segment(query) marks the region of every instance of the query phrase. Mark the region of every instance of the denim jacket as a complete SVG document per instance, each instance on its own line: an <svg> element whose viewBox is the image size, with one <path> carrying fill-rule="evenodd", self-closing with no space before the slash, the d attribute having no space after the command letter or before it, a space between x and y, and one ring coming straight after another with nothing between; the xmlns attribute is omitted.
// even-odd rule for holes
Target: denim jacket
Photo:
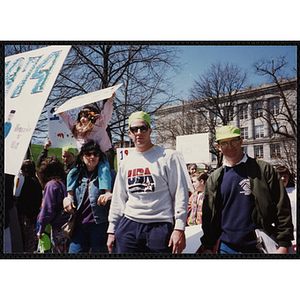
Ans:
<svg viewBox="0 0 300 300"><path fill-rule="evenodd" d="M97 204L97 201L100 195L105 193L105 190L101 189L99 189L99 183L98 178L97 176L92 179L89 189L89 197L92 211L96 224L99 224L104 222L108 222L108 216L109 208L110 204L108 202L105 206ZM78 211L82 203L86 188L88 184L88 177L86 172L85 171L81 180L77 180L75 187L74 199L74 203Z"/></svg>

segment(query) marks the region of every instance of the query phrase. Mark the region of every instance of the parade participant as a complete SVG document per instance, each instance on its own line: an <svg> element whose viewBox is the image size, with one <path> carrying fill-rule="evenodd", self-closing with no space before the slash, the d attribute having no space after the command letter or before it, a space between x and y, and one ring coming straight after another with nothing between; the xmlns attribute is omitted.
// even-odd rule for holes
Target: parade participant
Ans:
<svg viewBox="0 0 300 300"><path fill-rule="evenodd" d="M71 131L76 139L78 150L80 151L82 146L85 142L89 140L93 140L100 145L100 148L103 153L112 147L111 142L108 135L106 130L108 123L111 118L113 110L113 98L115 97L115 93L113 93L109 100L105 104L103 109L100 114L94 107L87 106L80 110L78 114L77 120L73 120L70 115L63 112L59 114L62 119ZM100 189L110 190L111 186L111 182L110 167L108 162L106 156L104 156L103 162L102 159L98 165L98 176L100 179ZM74 190L76 178L69 177L67 184L68 197L72 197L74 194Z"/></svg>
<svg viewBox="0 0 300 300"><path fill-rule="evenodd" d="M188 216L186 222L187 226L203 224L202 223L202 207L204 195L204 191L206 180L207 182L208 174L205 172L197 172L192 175L192 182L194 190L192 194L189 199L187 212Z"/></svg>
<svg viewBox="0 0 300 300"><path fill-rule="evenodd" d="M115 96L115 92L105 104L101 113L93 106L87 106L81 109L76 120L72 119L70 115L63 112L59 114L62 119L67 126L71 131L76 139L78 151L80 151L82 146L86 141L91 140L95 140L100 146L101 151L104 152L112 147L111 142L108 135L106 130L108 123L112 117L113 109L113 100Z"/></svg>
<svg viewBox="0 0 300 300"><path fill-rule="evenodd" d="M67 175L74 166L74 159L76 154L76 150L72 147L66 146L62 148L62 159L64 163L64 169L66 173ZM37 160L37 167L39 168L41 164L42 161L48 157L48 153L49 149L51 146L51 142L49 138L50 137L48 137L43 149L40 154Z"/></svg>
<svg viewBox="0 0 300 300"><path fill-rule="evenodd" d="M51 235L53 240L53 253L66 253L68 245L67 243L67 239L61 230L61 226L68 220L69 216L68 214L62 215L63 207L63 200L67 193L64 181L65 179L64 164L56 157L53 156L45 159L42 163L38 171L38 177L44 189L44 192L42 208L38 221L40 226L37 235L40 240L45 230L46 227L49 223L52 227Z"/></svg>
<svg viewBox="0 0 300 300"><path fill-rule="evenodd" d="M75 161L74 161L76 153L76 150L72 147L66 146L62 148L62 157L64 164L64 169L67 175L69 173L71 169L73 169L75 165Z"/></svg>
<svg viewBox="0 0 300 300"><path fill-rule="evenodd" d="M287 167L283 166L277 166L276 169L279 174L280 174L281 178L290 200L291 206L292 217L292 221L294 228L294 235L293 246L296 250L296 245L297 245L296 241L297 231L297 190L295 186L295 184L292 173L291 173Z"/></svg>
<svg viewBox="0 0 300 300"><path fill-rule="evenodd" d="M287 194L279 175L271 165L261 160L251 158L242 152L242 147L243 140L240 136L240 130L233 126L223 126L216 131L216 145L224 156L223 166L220 167L209 176L205 186L202 221L202 227L204 234L201 239L204 249L204 253L210 253L220 237L219 253L255 253L259 251L256 247L256 240L253 230L257 228L265 230L267 234L274 235L279 246L277 253L287 253L293 239L293 229L290 204Z"/></svg>
<svg viewBox="0 0 300 300"><path fill-rule="evenodd" d="M25 252L33 253L36 249L37 242L36 237L36 220L42 201L42 188L36 175L35 164L32 160L25 160L22 165L21 168L22 175L24 176L24 182L22 186L21 192L17 198L17 205L18 214L23 241L23 248Z"/></svg>
<svg viewBox="0 0 300 300"><path fill-rule="evenodd" d="M193 163L191 165L190 163L187 167L189 173L192 178L192 176L193 174L197 172L197 164Z"/></svg>
<svg viewBox="0 0 300 300"><path fill-rule="evenodd" d="M64 211L74 214L76 210L76 225L71 239L69 253L88 253L91 247L92 253L106 253L108 252L106 244L107 239L108 217L109 205L107 197L101 198L99 197L105 193L109 193L109 190L104 190L100 188L101 182L97 172L99 163L104 161L105 154L101 151L99 144L92 140L87 142L82 146L81 150L76 159L76 163L75 167L68 175L68 181L71 176L76 176L75 191L73 198L68 197L64 199Z"/></svg>
<svg viewBox="0 0 300 300"><path fill-rule="evenodd" d="M150 136L152 132L150 116L143 111L139 111L129 116L129 135L136 147L136 151L131 154L129 159L125 161L120 165L115 184L109 216L108 240L107 245L110 252L119 253L148 253L152 252L169 253L181 253L185 247L185 234L184 234L188 200L187 171L185 166L175 151L152 144Z"/></svg>

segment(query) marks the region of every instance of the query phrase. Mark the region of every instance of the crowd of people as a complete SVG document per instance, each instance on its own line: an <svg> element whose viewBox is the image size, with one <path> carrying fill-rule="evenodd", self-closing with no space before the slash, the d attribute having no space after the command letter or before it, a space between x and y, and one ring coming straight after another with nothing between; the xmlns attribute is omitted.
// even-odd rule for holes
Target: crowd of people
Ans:
<svg viewBox="0 0 300 300"><path fill-rule="evenodd" d="M152 129L150 116L142 111L134 113L129 117L129 135L135 145L135 151L120 166L117 173L110 167L105 152L112 147L106 131L106 127L111 117L114 94L105 104L104 109L100 112L91 107L85 107L79 112L77 120L72 120L68 114L61 113L62 118L76 138L78 151L70 147L63 147L62 152L62 160L53 156L48 157L48 151L52 141L48 139L37 161L37 170L34 162L30 160L24 161L20 171L25 179L20 192L15 199L23 244L23 251L27 253L39 252L68 253L182 253L186 245L185 228L190 226L201 225L203 232L197 253L259 253L255 229L262 229L278 243L277 253L288 253L291 247L296 248L296 195L294 178L288 169L283 166L274 167L268 163L250 157L242 152L242 139L238 128L231 126L223 126L216 131L216 145L223 156L223 165L215 170L207 165L201 171L196 164L185 165L180 155L175 151L153 144L151 140ZM72 236L66 237L61 228L67 221L73 219L75 224ZM188 180L192 181L193 190L189 190Z"/></svg>

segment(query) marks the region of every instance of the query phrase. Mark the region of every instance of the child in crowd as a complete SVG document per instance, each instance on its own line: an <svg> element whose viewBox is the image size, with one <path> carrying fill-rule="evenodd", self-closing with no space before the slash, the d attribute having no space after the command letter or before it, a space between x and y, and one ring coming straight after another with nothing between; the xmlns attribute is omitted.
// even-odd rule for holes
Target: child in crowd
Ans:
<svg viewBox="0 0 300 300"><path fill-rule="evenodd" d="M191 195L189 199L188 206L188 216L186 222L187 226L196 225L202 224L202 207L204 195L204 189L208 176L206 172L197 172L192 175L192 181L194 189L194 191Z"/></svg>
<svg viewBox="0 0 300 300"><path fill-rule="evenodd" d="M63 199L66 197L67 193L65 185L65 176L64 165L57 157L51 156L43 161L38 171L38 177L44 190L44 194L42 208L38 221L40 226L37 235L39 240L43 237L43 233L47 233L46 227L49 223L52 227L51 232L51 237L53 241L53 253L67 253L68 249L67 239L61 230L61 226L68 220L69 214L62 215L63 207Z"/></svg>
<svg viewBox="0 0 300 300"><path fill-rule="evenodd" d="M93 140L99 144L102 152L106 151L112 147L109 137L106 130L108 123L112 117L113 109L113 98L115 97L115 93L113 93L109 100L105 104L101 114L95 107L89 106L84 107L78 114L77 120L72 119L71 116L65 113L59 113L62 119L71 131L76 139L79 153L80 152L82 145L89 140ZM98 170L99 188L110 192L111 188L111 181L110 168L106 156L103 161L99 163ZM68 176L67 181L67 185L68 197L73 198L76 180L78 179L78 173L77 176ZM76 174L76 167L71 174Z"/></svg>

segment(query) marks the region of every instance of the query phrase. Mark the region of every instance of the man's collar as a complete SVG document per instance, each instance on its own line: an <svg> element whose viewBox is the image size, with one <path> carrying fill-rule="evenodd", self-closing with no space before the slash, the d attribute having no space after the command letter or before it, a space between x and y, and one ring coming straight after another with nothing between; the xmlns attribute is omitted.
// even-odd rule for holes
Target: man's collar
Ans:
<svg viewBox="0 0 300 300"><path fill-rule="evenodd" d="M242 159L243 160L241 160L236 164L235 165L241 164L242 163L246 163L246 162L248 158L247 154L245 153ZM225 166L230 167L231 167L233 166L229 164L226 160L227 159L224 159L223 164L224 168Z"/></svg>

